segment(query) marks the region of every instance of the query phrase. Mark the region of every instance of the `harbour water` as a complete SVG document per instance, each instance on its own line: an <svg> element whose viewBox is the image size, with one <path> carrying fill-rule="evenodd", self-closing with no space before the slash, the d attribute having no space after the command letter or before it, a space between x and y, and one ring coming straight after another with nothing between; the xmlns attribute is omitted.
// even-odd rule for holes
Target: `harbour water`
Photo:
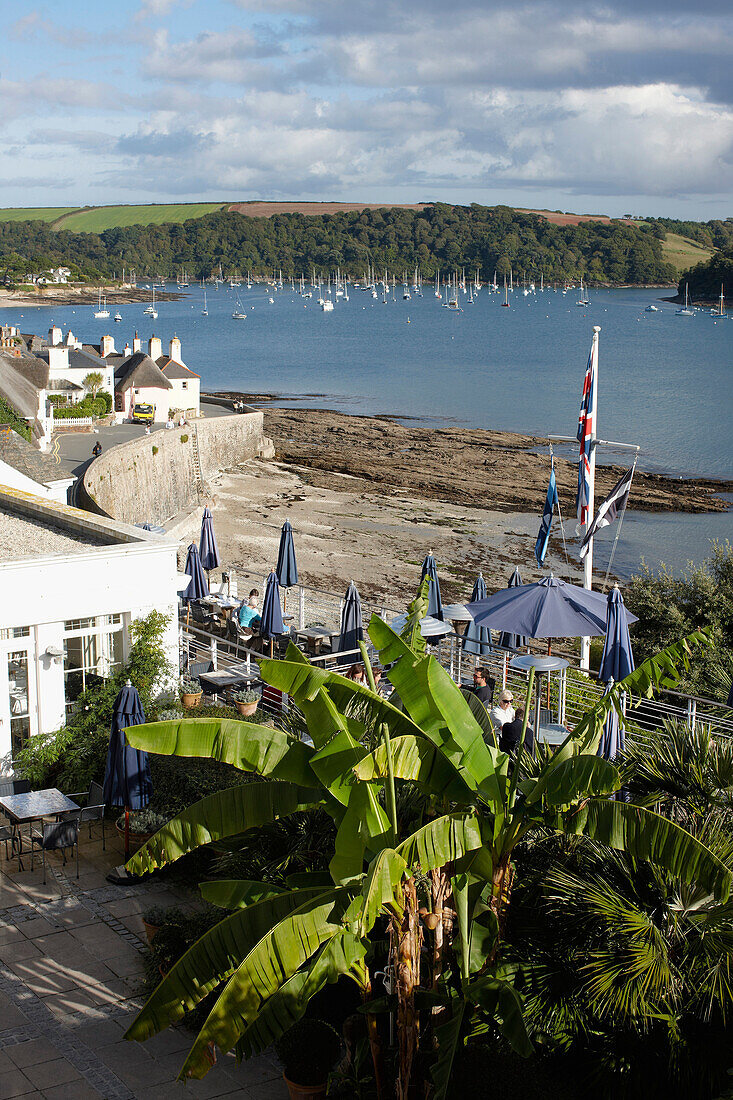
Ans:
<svg viewBox="0 0 733 1100"><path fill-rule="evenodd" d="M111 330L120 347L137 331L145 341L153 332L166 343L175 332L182 340L184 362L202 376L202 388L285 395L296 405L327 407L346 412L420 418L430 424L513 430L541 435L574 433L593 324L600 324L599 436L641 445L640 467L678 475L733 479L733 326L727 316L717 320L705 313L679 318L673 304L660 301L661 290L592 290L590 306L578 307L576 291L510 295L510 309L501 308L502 294L458 295L462 313L445 309L430 287L404 301L400 284L386 302L351 287L348 301L333 295L335 310L323 313L315 296L306 300L286 286L279 292L261 285L207 288L207 316L202 315L203 292L194 285L180 301L159 303L157 321L142 313L145 303L122 306L123 323L95 320L92 306L39 307L2 311L9 321L20 318L25 331L46 331L52 318L92 343ZM623 573L637 567L641 555L653 566L661 560L676 568L708 554L710 538L733 538L733 513L702 516L657 516L629 513L613 567ZM598 459L624 462L624 456L604 448ZM241 307L247 319L235 320L231 314ZM659 311L644 311L653 302Z"/></svg>

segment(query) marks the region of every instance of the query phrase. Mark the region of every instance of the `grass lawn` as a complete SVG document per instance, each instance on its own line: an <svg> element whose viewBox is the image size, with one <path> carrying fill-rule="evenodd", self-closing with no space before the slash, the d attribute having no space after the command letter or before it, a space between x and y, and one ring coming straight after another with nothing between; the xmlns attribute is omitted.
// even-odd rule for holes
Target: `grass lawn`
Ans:
<svg viewBox="0 0 733 1100"><path fill-rule="evenodd" d="M674 266L678 274L703 261L707 261L714 254L712 250L688 238L668 232L662 246L663 259Z"/></svg>
<svg viewBox="0 0 733 1100"><path fill-rule="evenodd" d="M60 217L76 209L67 207L65 208L0 208L0 222L18 222L31 220L35 220L47 222L54 222Z"/></svg>
<svg viewBox="0 0 733 1100"><path fill-rule="evenodd" d="M191 204L162 204L106 206L95 208L79 209L63 213L54 224L54 229L62 229L74 232L93 232L98 233L111 228L150 224L181 223L189 219L198 218L221 209L225 203L193 203Z"/></svg>

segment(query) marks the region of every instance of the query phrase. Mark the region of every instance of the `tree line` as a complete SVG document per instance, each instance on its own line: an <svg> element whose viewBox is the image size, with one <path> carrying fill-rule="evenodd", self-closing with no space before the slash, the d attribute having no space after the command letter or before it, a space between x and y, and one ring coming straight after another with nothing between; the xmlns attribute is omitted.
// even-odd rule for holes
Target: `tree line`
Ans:
<svg viewBox="0 0 733 1100"><path fill-rule="evenodd" d="M733 293L733 244L727 249L717 253L711 257L709 261L698 264L683 275L679 282L678 290L680 297L684 296L686 283L693 302L700 301L718 301L722 286L725 297L730 298Z"/></svg>
<svg viewBox="0 0 733 1100"><path fill-rule="evenodd" d="M590 284L644 284L675 283L675 271L662 257L661 241L665 233L661 225L595 221L559 226L538 215L519 213L507 207L455 206L438 203L422 210L382 209L319 215L279 214L269 218L253 218L233 212L217 212L179 224L118 227L99 234L54 231L42 222L0 223L0 277L7 282L19 281L29 268L36 270L66 264L88 279L119 277L123 267L142 276L161 273L173 276L183 267L191 278L207 278L218 272L264 275L281 270L286 277L341 270L357 277L370 266L398 274L419 268L426 280L462 268L485 279L508 276L553 282L583 279Z"/></svg>

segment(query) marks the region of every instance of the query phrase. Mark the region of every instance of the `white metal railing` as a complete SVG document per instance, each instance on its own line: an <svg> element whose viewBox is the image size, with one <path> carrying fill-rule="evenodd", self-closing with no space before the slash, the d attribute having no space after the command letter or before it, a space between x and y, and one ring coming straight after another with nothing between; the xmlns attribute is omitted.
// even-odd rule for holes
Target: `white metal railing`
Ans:
<svg viewBox="0 0 733 1100"><path fill-rule="evenodd" d="M627 712L630 721L644 728L657 728L666 718L681 721L694 729L697 724L708 724L718 734L733 738L733 716L724 703L671 691L666 691ZM431 646L431 651L458 684L471 686L474 668L480 663L495 682L497 695L506 686L519 698L526 692L527 674L509 667L514 651L493 646L491 653L480 657L463 653L460 638L452 633ZM553 652L560 653L572 662L569 669L550 675L549 703L546 680L542 687L542 706L549 706L556 720L572 729L587 709L603 695L605 686L592 675L578 669L578 653L562 652L553 646ZM182 668L203 661L217 669L244 665L249 672L266 655L209 632L189 621L184 607L181 619L181 646ZM337 594L300 584L286 592L281 589L285 613L294 616L293 633L317 625L338 631L344 599ZM359 650L349 653L309 655L311 662L342 672L362 658ZM374 611L387 621L405 612L381 601L365 599L362 603L362 615L365 627ZM250 589L256 587L262 594L266 578L256 574L236 572L238 599L245 598ZM278 718L288 711L288 701L274 701L271 690L261 704L269 717ZM370 659L377 656L367 638Z"/></svg>

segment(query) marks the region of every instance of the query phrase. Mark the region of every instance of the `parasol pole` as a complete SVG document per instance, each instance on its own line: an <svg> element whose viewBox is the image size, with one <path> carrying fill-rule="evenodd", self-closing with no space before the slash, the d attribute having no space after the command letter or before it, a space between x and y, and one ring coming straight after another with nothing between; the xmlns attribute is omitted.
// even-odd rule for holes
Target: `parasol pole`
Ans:
<svg viewBox="0 0 733 1100"><path fill-rule="evenodd" d="M593 330L592 353L594 380L591 390L591 405L588 411L591 423L588 489L588 497L586 519L583 530L584 537L593 521L595 513L595 481L597 438L597 422L599 375L599 340L600 326L595 325ZM584 560L583 587L592 590L593 562L593 536L588 543L588 549ZM590 666L590 636L584 636L581 640L581 668L587 671Z"/></svg>

